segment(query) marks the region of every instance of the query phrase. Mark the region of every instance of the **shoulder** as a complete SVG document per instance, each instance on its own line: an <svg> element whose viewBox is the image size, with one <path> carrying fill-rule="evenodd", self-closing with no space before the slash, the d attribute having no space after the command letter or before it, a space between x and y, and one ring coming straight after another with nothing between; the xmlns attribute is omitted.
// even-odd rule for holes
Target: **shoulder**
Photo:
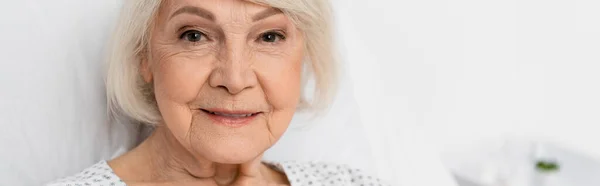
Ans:
<svg viewBox="0 0 600 186"><path fill-rule="evenodd" d="M314 186L318 185L327 186L331 185L366 186L390 186L381 180L358 169L354 169L346 165L317 162L303 162L287 161L285 162L280 162L272 164L278 169L286 174L292 186L301 185L307 185Z"/></svg>
<svg viewBox="0 0 600 186"><path fill-rule="evenodd" d="M46 184L46 186L125 186L126 184L115 174L106 161L101 161L75 175L57 180L53 182Z"/></svg>

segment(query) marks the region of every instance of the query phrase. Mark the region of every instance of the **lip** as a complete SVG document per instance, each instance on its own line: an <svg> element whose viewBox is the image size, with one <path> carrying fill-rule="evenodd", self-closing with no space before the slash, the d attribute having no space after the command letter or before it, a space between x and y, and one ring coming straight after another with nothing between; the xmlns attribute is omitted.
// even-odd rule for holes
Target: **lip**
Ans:
<svg viewBox="0 0 600 186"><path fill-rule="evenodd" d="M207 115L215 124L223 125L236 128L244 126L250 124L254 120L255 120L258 115L262 114L262 112L251 111L241 110L236 110L234 111L215 108L216 109L198 109L203 113Z"/></svg>

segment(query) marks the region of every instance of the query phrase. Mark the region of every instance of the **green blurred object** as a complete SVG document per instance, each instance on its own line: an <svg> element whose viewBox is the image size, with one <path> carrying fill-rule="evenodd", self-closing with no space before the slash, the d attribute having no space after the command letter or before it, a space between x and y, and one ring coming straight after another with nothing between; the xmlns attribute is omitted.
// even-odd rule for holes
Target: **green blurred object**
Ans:
<svg viewBox="0 0 600 186"><path fill-rule="evenodd" d="M556 161L538 160L536 164L536 169L540 172L555 172L559 171L560 167Z"/></svg>

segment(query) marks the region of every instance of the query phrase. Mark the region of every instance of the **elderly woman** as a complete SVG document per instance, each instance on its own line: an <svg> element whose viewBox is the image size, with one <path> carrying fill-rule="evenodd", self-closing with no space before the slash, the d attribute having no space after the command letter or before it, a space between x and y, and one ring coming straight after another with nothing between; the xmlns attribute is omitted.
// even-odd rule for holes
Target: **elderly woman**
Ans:
<svg viewBox="0 0 600 186"><path fill-rule="evenodd" d="M344 166L323 163L281 162L263 162L261 158L264 152L278 141L287 128L297 107L324 108L332 94L335 76L335 66L331 41L330 8L326 0L127 0L115 32L108 62L107 89L108 102L111 113L125 116L153 127L152 134L133 150L111 161L102 161L75 176L59 180L49 185L240 185L381 185L380 180ZM316 80L316 91L312 104L298 104L306 101L301 97L305 68Z"/></svg>

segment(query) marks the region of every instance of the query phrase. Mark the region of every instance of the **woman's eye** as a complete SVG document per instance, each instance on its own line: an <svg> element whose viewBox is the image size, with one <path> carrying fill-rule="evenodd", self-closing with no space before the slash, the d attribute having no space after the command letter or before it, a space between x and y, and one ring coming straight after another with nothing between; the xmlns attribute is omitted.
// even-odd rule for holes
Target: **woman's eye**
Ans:
<svg viewBox="0 0 600 186"><path fill-rule="evenodd" d="M272 43L280 41L285 39L285 36L282 34L275 32L268 32L266 33L265 33L260 36L260 40L264 42Z"/></svg>
<svg viewBox="0 0 600 186"><path fill-rule="evenodd" d="M198 42L204 39L206 36L205 34L199 31L195 30L189 30L185 32L179 37L182 39L184 39L190 42Z"/></svg>

